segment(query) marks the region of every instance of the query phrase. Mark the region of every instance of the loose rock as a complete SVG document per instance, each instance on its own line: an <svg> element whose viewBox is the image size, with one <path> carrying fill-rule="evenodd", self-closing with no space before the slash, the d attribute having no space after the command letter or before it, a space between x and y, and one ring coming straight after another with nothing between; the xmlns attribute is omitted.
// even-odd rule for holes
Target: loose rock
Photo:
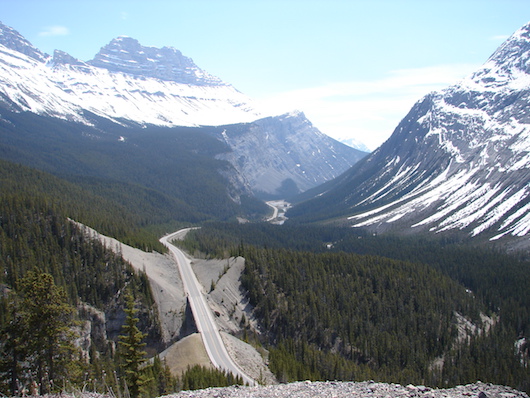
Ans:
<svg viewBox="0 0 530 398"><path fill-rule="evenodd" d="M405 387L398 384L377 383L371 382L299 382L287 384L253 387L243 387L209 388L204 390L190 391L185 391L167 396L166 398L300 398L332 397L337 398L385 398L389 397L396 398L493 398L497 397L510 398L529 398L527 394L508 387L482 383L478 383L447 389L433 389L423 386L417 386L409 385Z"/></svg>

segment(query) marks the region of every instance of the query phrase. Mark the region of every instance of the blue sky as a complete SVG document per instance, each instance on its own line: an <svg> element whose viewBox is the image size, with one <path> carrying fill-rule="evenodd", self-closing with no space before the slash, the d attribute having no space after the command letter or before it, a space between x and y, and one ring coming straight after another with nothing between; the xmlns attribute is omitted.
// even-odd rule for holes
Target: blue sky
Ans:
<svg viewBox="0 0 530 398"><path fill-rule="evenodd" d="M456 82L480 66L507 37L530 20L530 0L410 0L406 1L360 0L283 0L246 0L242 1L208 0L171 1L63 0L0 0L0 21L14 28L41 50L50 54L58 48L84 61L92 59L100 48L119 35L131 36L148 46L173 46L192 58L199 67L221 78L252 98L266 110L275 113L297 109L303 111L317 128L335 138L357 138L373 150L386 139L414 103L430 91L441 89Z"/></svg>

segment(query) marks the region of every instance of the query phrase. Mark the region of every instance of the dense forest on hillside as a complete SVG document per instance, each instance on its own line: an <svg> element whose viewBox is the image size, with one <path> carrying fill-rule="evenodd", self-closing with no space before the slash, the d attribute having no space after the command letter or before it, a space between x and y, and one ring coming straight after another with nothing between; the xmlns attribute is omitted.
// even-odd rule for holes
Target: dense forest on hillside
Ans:
<svg viewBox="0 0 530 398"><path fill-rule="evenodd" d="M19 113L5 112L0 120L0 158L44 171L69 181L91 193L123 206L131 214L138 215L144 225L156 225L181 222L194 223L209 220L226 220L241 216L250 218L259 217L267 211L267 205L241 191L240 187L229 182L234 176L234 170L229 163L215 159L216 154L229 150L226 145L209 134L210 127L180 127L172 128L132 125L126 127L92 115L95 126L89 126L34 114L30 112ZM232 199L240 198L241 204Z"/></svg>
<svg viewBox="0 0 530 398"><path fill-rule="evenodd" d="M0 160L0 394L10 395L22 388L29 392L31 380L42 380L41 392L82 389L105 393L112 391L119 394L127 375L124 369L125 354L120 351L117 343L126 319L125 308L125 292L132 294L138 311L138 327L150 356L161 350L158 313L146 274L136 272L119 254L120 248L105 247L81 225L70 220L75 220L144 249L159 249L157 239L165 228L176 228L179 224L156 224L160 219L149 220L150 212L161 198L151 195L151 202L141 194L133 204L137 190L126 184L101 183L95 179L91 190L47 173ZM239 381L222 372L193 368L184 373L180 379L171 374L163 362L154 356L153 363L142 370L141 397L153 397L177 391L183 387L194 388L207 385L223 385ZM54 356L54 380L49 380L39 369L49 375L50 367L34 364L40 356L38 344L49 332L42 322L49 317L48 307L53 308L58 317L55 323L60 350ZM52 284L47 287L62 303L43 297L42 304L34 309L42 318L32 321L40 326L27 329L26 325L29 311L26 303L36 303L37 297L27 296L34 291L31 284L47 281ZM112 195L98 194L107 189L123 196L124 202L111 200ZM13 386L13 372L17 372L16 382ZM137 205L139 212L131 211Z"/></svg>
<svg viewBox="0 0 530 398"><path fill-rule="evenodd" d="M9 162L0 159L0 189L3 196L15 197L31 199L36 198L70 218L89 226L104 234L115 237L122 242L147 249L155 247L159 250L164 250L162 245L158 243L157 234L151 233L145 220L148 216L151 209L144 203L149 203L138 191L128 194L127 187L117 183L113 189L121 200L111 200L112 195L99 195L98 191L105 190L106 183L92 182L93 189L89 190L44 172ZM142 207L143 211L133 211L137 207ZM141 205L143 199L144 205Z"/></svg>
<svg viewBox="0 0 530 398"><path fill-rule="evenodd" d="M530 263L521 258L482 248L477 249L454 241L437 241L419 238L376 237L357 230L336 228L213 223L191 232L182 245L193 253L212 256L243 255L246 259L246 268L242 278L258 318L264 326L263 336L271 348L271 366L281 380L311 379L373 379L446 386L479 380L511 385L526 390L530 388L528 374L528 343L515 353L514 343L527 335L530 321L529 308ZM457 344L455 327L456 311L481 328L489 329L481 320L480 313L491 317L493 325L488 332L474 335Z"/></svg>
<svg viewBox="0 0 530 398"><path fill-rule="evenodd" d="M458 241L371 235L360 230L330 227L257 224L240 224L215 222L191 232L182 245L194 255L218 257L244 255L247 265L242 279L258 319L264 327L258 335L270 351L270 367L282 381L310 379L376 380L444 386L479 380L509 385L528 390L529 347L522 338L527 337L530 323L530 264L523 256L507 255L495 250L473 248ZM117 321L124 319L121 291L127 286L133 290L140 312L140 328L149 334L147 341L156 341L159 332L151 295L146 277L135 273L121 257L92 239L71 218L137 247L159 250L156 238L168 229L178 227L178 221L163 225L164 215L157 206L167 198L156 191L94 177L70 177L66 180L43 172L0 160L0 288L0 333L10 321L9 299L20 292L19 284L33 269L50 274L58 287L64 289L69 305L75 307L82 303L107 313ZM119 363L107 343L92 347L90 358L98 358L82 365L71 379L80 382L84 371L100 382L103 370L111 374ZM157 362L151 371L148 396L169 392L182 385L168 375L163 363ZM457 342L456 319L466 319L480 329L489 329L481 314L489 316L495 322L488 332L469 336L467 341ZM223 379L222 375L209 375L201 369L189 369L188 383L199 376L205 380ZM1 362L0 375L7 377L6 362ZM81 320L89 314L84 310L75 315ZM107 337L117 339L119 327ZM518 340L518 351L513 350Z"/></svg>
<svg viewBox="0 0 530 398"><path fill-rule="evenodd" d="M149 332L151 341L156 341L160 339L158 316L147 278L144 274L136 274L131 266L109 248L105 248L98 240L92 239L83 229L68 221L67 217L44 198L30 197L25 195L1 194L0 199L0 282L1 291L0 310L0 331L14 321L11 312L12 302L23 290L22 282L30 272L44 273L53 278L54 284L65 292L66 304L79 310L78 315L81 320L90 319L92 312L90 307L107 314L107 321L114 321L120 324L123 317L123 301L120 292L126 288L132 291L142 308L140 316L142 328ZM96 372L95 377L105 368L110 371L113 352L109 349L108 342L98 339L93 339L90 348L88 364L82 362L78 365L89 373ZM0 349L8 351L3 353L3 358L7 360L10 356L9 346L2 345ZM116 339L119 330L108 330L107 338ZM25 377L21 376L21 382L24 383ZM9 342L2 339L2 343ZM9 362L2 365L9 366ZM1 369L0 374L5 375Z"/></svg>

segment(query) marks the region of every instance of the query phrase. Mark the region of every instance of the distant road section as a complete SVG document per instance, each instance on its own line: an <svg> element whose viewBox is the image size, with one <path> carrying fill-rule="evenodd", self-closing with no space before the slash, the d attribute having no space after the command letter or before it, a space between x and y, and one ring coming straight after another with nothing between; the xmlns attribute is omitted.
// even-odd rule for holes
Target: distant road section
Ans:
<svg viewBox="0 0 530 398"><path fill-rule="evenodd" d="M185 235L192 228L187 228L168 235L161 238L160 242L166 246L172 254L178 266L184 286L198 330L202 337L206 350L211 361L215 367L229 372L237 376L241 376L244 382L252 386L258 385L255 381L244 373L233 361L227 351L223 342L212 312L208 306L204 296L201 291L201 287L191 266L191 262L182 251L169 242Z"/></svg>
<svg viewBox="0 0 530 398"><path fill-rule="evenodd" d="M290 207L291 209L291 204L283 200L274 200L266 202L267 205L273 209L273 215L265 220L269 223L282 225L288 218L284 215Z"/></svg>

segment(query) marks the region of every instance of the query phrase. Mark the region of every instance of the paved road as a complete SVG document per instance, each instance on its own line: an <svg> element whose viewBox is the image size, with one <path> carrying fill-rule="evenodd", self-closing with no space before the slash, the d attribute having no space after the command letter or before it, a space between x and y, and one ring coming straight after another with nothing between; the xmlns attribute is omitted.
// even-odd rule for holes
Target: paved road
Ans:
<svg viewBox="0 0 530 398"><path fill-rule="evenodd" d="M257 384L254 380L242 372L232 359L228 353L220 335L213 313L207 304L196 276L192 269L190 261L180 249L170 243L170 241L189 232L189 227L163 237L159 241L166 246L174 256L180 272L184 286L198 330L202 337L206 350L211 361L215 367L222 369L242 377L244 382L252 386Z"/></svg>

